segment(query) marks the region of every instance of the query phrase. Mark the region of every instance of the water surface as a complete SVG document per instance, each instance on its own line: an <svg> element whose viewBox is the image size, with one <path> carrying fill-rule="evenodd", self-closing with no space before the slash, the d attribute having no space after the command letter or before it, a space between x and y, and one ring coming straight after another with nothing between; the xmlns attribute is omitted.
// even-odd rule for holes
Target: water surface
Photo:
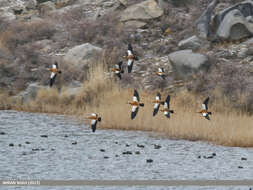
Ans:
<svg viewBox="0 0 253 190"><path fill-rule="evenodd" d="M237 179L253 179L253 148L248 148L228 147L218 146L202 142L193 142L181 140L170 140L153 133L134 131L106 130L97 129L96 133L92 133L88 125L81 124L71 118L65 116L29 113L12 111L0 111L0 132L4 132L5 134L0 135L0 179L37 179L41 180L46 179L52 180L67 179L80 179L133 180L160 179L169 180L192 179ZM47 187L46 189L154 189L250 189L247 187L180 187L86 187L65 187ZM41 187L8 187L8 189L45 189ZM147 164L147 159L152 159L153 162ZM159 149L155 149L155 145L160 145ZM133 154L123 154L128 151ZM217 156L211 156L214 152ZM242 161L242 157L247 159ZM14 146L10 146L13 142ZM40 136L46 135L47 137Z"/></svg>

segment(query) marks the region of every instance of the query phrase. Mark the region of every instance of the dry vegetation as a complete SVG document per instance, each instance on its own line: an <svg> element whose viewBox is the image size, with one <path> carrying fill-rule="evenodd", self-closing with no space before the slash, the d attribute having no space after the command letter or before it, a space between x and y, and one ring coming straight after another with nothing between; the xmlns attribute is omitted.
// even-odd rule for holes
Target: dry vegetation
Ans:
<svg viewBox="0 0 253 190"><path fill-rule="evenodd" d="M104 71L108 71L108 64L102 64L101 60L90 69L88 80L84 82L82 90L74 96L68 96L63 89L61 94L55 88L40 90L35 100L23 105L19 103L10 105L5 102L1 102L2 107L7 108L13 108L18 110L40 112L58 113L75 115L81 120L87 123L83 118L92 112L95 112L102 116L102 121L99 125L99 128L129 130L133 130L152 131L160 133L174 139L200 140L212 142L218 144L229 146L233 146L248 147L253 146L252 133L253 135L252 118L247 115L246 112L241 112L233 108L226 97L222 96L219 90L214 91L211 95L211 99L209 108L213 113L210 122L196 112L200 110L202 101L205 97L190 93L186 91L182 91L172 94L171 108L175 110L175 114L172 115L171 119L167 119L161 112L156 117L152 117L152 112L153 108L152 101L156 92L151 92L139 91L141 99L141 101L145 103L145 107L140 109L137 117L133 120L130 119L131 107L125 103L132 99L133 89L120 87L118 82L112 78L106 75ZM166 97L168 93L162 92L162 98ZM240 101L244 101L243 97Z"/></svg>

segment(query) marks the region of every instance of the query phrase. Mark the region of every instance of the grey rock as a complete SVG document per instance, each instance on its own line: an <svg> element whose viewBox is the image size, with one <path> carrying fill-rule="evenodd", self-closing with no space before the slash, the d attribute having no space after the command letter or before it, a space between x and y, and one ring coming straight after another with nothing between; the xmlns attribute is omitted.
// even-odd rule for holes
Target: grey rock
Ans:
<svg viewBox="0 0 253 190"><path fill-rule="evenodd" d="M248 54L248 48L246 47L241 47L238 53L238 57L241 58L245 58Z"/></svg>
<svg viewBox="0 0 253 190"><path fill-rule="evenodd" d="M127 7L128 3L128 0L118 0L123 6Z"/></svg>
<svg viewBox="0 0 253 190"><path fill-rule="evenodd" d="M253 23L253 16L250 16L246 17L246 20L251 23Z"/></svg>
<svg viewBox="0 0 253 190"><path fill-rule="evenodd" d="M208 70L210 64L207 56L199 53L195 53L191 51L193 50L181 50L172 53L168 55L173 70L178 76L182 78L186 78L193 75L201 70Z"/></svg>
<svg viewBox="0 0 253 190"><path fill-rule="evenodd" d="M197 29L199 33L199 36L205 39L209 36L210 30L210 23L212 14L217 4L217 0L213 0L208 6L207 8L202 14L196 22Z"/></svg>
<svg viewBox="0 0 253 190"><path fill-rule="evenodd" d="M26 0L25 7L28 9L36 9L37 5L37 1L35 0L28 0L27 2Z"/></svg>
<svg viewBox="0 0 253 190"><path fill-rule="evenodd" d="M64 57L63 60L67 63L71 64L76 67L81 69L91 61L94 56L95 56L102 51L102 49L98 47L92 45L88 43L84 43L86 44L79 45L74 47L70 49Z"/></svg>
<svg viewBox="0 0 253 190"><path fill-rule="evenodd" d="M194 35L194 36L191 37L186 39L179 42L178 45L180 49L190 49L197 50L199 49L201 45L201 41L198 37Z"/></svg>
<svg viewBox="0 0 253 190"><path fill-rule="evenodd" d="M133 5L124 10L121 15L121 21L126 22L124 21L135 20L147 20L161 17L163 15L163 11L158 5L155 0L146 0L146 1L136 4Z"/></svg>
<svg viewBox="0 0 253 190"><path fill-rule="evenodd" d="M19 98L20 98L22 103L25 103L36 98L37 93L39 89L43 89L46 87L38 85L38 83L32 83L26 88L27 89L23 91L16 97Z"/></svg>
<svg viewBox="0 0 253 190"><path fill-rule="evenodd" d="M126 27L127 26L131 26L136 28L140 28L144 27L147 23L141 21L137 21L133 20L134 21L129 21L125 22Z"/></svg>
<svg viewBox="0 0 253 190"><path fill-rule="evenodd" d="M227 14L233 10L238 10L242 13L245 18L249 16L252 16L253 14L253 1L251 0L247 0L236 4L221 11L217 14L215 16L213 20L214 21L214 25L215 25L217 29L218 27L221 23Z"/></svg>
<svg viewBox="0 0 253 190"><path fill-rule="evenodd" d="M20 15L24 12L25 8L23 5L19 5L15 6L11 8L15 15Z"/></svg>
<svg viewBox="0 0 253 190"><path fill-rule="evenodd" d="M39 4L39 11L40 15L44 15L47 14L52 11L56 10L55 4L53 2L49 1L47 1L47 2Z"/></svg>
<svg viewBox="0 0 253 190"><path fill-rule="evenodd" d="M7 21L11 21L16 19L16 15L12 12L7 10L8 9L0 9L0 16L3 20Z"/></svg>
<svg viewBox="0 0 253 190"><path fill-rule="evenodd" d="M238 40L247 37L251 36L253 33L253 24L247 21L246 19L240 11L235 9L235 10L230 11L224 18L219 26L216 34L219 39L225 39Z"/></svg>

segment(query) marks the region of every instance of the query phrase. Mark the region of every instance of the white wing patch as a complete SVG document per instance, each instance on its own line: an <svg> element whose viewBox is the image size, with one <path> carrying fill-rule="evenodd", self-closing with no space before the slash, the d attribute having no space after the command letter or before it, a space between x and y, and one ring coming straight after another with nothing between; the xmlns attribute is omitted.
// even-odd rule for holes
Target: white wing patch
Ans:
<svg viewBox="0 0 253 190"><path fill-rule="evenodd" d="M160 104L156 103L154 105L154 109L157 109L159 105Z"/></svg>
<svg viewBox="0 0 253 190"><path fill-rule="evenodd" d="M133 55L132 51L130 50L128 50L128 55Z"/></svg>
<svg viewBox="0 0 253 190"><path fill-rule="evenodd" d="M52 67L53 69L57 69L57 67L54 63Z"/></svg>
<svg viewBox="0 0 253 190"><path fill-rule="evenodd" d="M96 113L93 113L90 115L95 116L96 116Z"/></svg>
<svg viewBox="0 0 253 190"><path fill-rule="evenodd" d="M91 121L91 125L95 125L97 121L98 120L92 119Z"/></svg>
<svg viewBox="0 0 253 190"><path fill-rule="evenodd" d="M205 110L206 110L206 105L204 104L202 104L202 109Z"/></svg>
<svg viewBox="0 0 253 190"><path fill-rule="evenodd" d="M208 114L206 113L202 113L202 114L205 118Z"/></svg>
<svg viewBox="0 0 253 190"><path fill-rule="evenodd" d="M166 102L164 102L164 108L168 108L168 103Z"/></svg>
<svg viewBox="0 0 253 190"><path fill-rule="evenodd" d="M131 65L133 61L130 59L128 59L128 66L130 66Z"/></svg>
<svg viewBox="0 0 253 190"><path fill-rule="evenodd" d="M158 72L163 72L162 68L158 68Z"/></svg>
<svg viewBox="0 0 253 190"><path fill-rule="evenodd" d="M156 100L160 100L160 97L158 96L156 96Z"/></svg>
<svg viewBox="0 0 253 190"><path fill-rule="evenodd" d="M133 100L134 102L138 102L137 97L135 96L133 96Z"/></svg>
<svg viewBox="0 0 253 190"><path fill-rule="evenodd" d="M56 74L53 72L51 72L50 78L52 79L52 77L53 79Z"/></svg>
<svg viewBox="0 0 253 190"><path fill-rule="evenodd" d="M169 113L170 112L166 111L165 110L164 115L168 115Z"/></svg>
<svg viewBox="0 0 253 190"><path fill-rule="evenodd" d="M137 108L137 106L132 106L132 112L135 112Z"/></svg>

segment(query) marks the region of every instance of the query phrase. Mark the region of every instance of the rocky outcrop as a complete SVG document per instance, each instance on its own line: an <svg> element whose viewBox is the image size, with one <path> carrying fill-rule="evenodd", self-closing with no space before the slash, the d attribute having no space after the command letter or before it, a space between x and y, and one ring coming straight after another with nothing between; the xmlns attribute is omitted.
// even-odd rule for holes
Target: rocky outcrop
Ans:
<svg viewBox="0 0 253 190"><path fill-rule="evenodd" d="M205 39L209 36L210 30L210 23L212 14L217 4L217 0L213 0L199 18L196 23L198 32L199 32L199 36Z"/></svg>
<svg viewBox="0 0 253 190"><path fill-rule="evenodd" d="M35 0L28 0L25 4L26 9L36 9L37 5L37 1Z"/></svg>
<svg viewBox="0 0 253 190"><path fill-rule="evenodd" d="M16 19L16 15L12 12L7 10L8 9L0 9L0 17L5 21L11 21Z"/></svg>
<svg viewBox="0 0 253 190"><path fill-rule="evenodd" d="M146 1L133 5L127 8L122 12L120 21L124 22L132 20L139 20L143 21L147 20L161 17L163 15L163 11L158 5L155 0L146 0Z"/></svg>
<svg viewBox="0 0 253 190"><path fill-rule="evenodd" d="M215 16L213 20L216 27L217 28L221 23L227 14L233 10L239 10L245 18L249 16L253 16L253 1L249 0L247 0L236 4L221 11L217 14Z"/></svg>
<svg viewBox="0 0 253 190"><path fill-rule="evenodd" d="M81 69L91 61L94 56L95 56L102 51L102 49L98 47L92 45L88 43L84 43L86 44L79 45L74 47L70 49L64 57L63 60L67 63L69 63L76 67Z"/></svg>
<svg viewBox="0 0 253 190"><path fill-rule="evenodd" d="M191 51L193 50L182 50L174 52L170 54L169 55L169 59L171 63L173 69L173 73L174 71L176 75L183 79L188 78L186 77L193 76L191 75L198 72L201 70L208 70L210 64L207 56L199 53L195 53Z"/></svg>
<svg viewBox="0 0 253 190"><path fill-rule="evenodd" d="M239 10L235 9L236 10L232 10L227 14L226 15L220 24L217 31L217 37L220 39L225 39L238 40L247 37L251 36L253 33L253 23L248 22L241 12Z"/></svg>
<svg viewBox="0 0 253 190"><path fill-rule="evenodd" d="M44 15L50 12L55 10L56 8L54 3L50 1L47 1L47 2L39 4L39 11L40 15Z"/></svg>
<svg viewBox="0 0 253 190"><path fill-rule="evenodd" d="M201 45L201 41L198 37L194 35L194 36L191 37L181 41L178 43L178 47L181 49L188 49L197 50L199 49Z"/></svg>
<svg viewBox="0 0 253 190"><path fill-rule="evenodd" d="M30 84L29 84L27 88L15 97L18 99L20 99L22 104L28 102L30 100L32 100L36 98L37 93L39 89L43 89L47 87L41 86L37 83L32 83Z"/></svg>

